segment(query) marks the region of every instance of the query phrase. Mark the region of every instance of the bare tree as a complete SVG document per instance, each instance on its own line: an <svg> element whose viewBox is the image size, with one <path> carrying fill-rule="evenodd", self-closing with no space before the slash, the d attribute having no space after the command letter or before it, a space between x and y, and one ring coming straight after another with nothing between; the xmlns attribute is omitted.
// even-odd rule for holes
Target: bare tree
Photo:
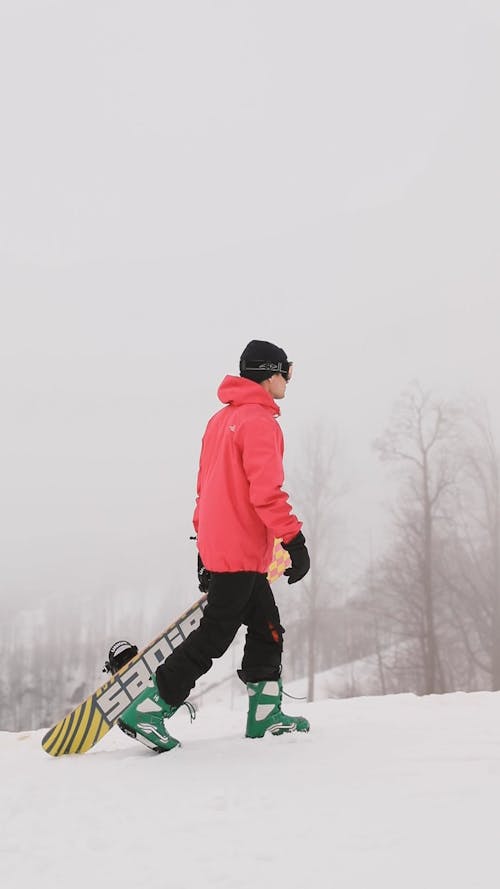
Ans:
<svg viewBox="0 0 500 889"><path fill-rule="evenodd" d="M469 657L479 670L490 676L492 689L500 690L500 456L487 406L477 403L469 406L464 417L464 441L462 483L454 529L454 538L448 549L445 578L452 597L452 606L456 624Z"/></svg>
<svg viewBox="0 0 500 889"><path fill-rule="evenodd" d="M305 631L307 651L308 700L314 700L315 686L315 675L318 659L318 644L321 633L321 621L329 611L334 597L335 579L336 543L338 523L337 514L337 500L346 491L338 481L336 440L334 434L319 424L309 434L305 440L301 451L300 466L293 474L293 485L297 492L293 499L299 505L311 559L311 570L301 584L300 598L297 605L301 623Z"/></svg>
<svg viewBox="0 0 500 889"><path fill-rule="evenodd" d="M457 411L450 405L437 399L415 382L399 399L387 432L374 444L381 458L395 465L402 480L401 494L394 516L396 539L392 557L386 560L385 570L387 586L398 599L399 607L393 611L393 623L400 622L402 635L411 642L412 657L418 656L423 669L422 691L430 694L444 689L444 666L440 657L439 636L441 616L439 607L438 582L435 572L440 522L446 522L449 512L449 502L455 490L458 468L456 459L457 429Z"/></svg>

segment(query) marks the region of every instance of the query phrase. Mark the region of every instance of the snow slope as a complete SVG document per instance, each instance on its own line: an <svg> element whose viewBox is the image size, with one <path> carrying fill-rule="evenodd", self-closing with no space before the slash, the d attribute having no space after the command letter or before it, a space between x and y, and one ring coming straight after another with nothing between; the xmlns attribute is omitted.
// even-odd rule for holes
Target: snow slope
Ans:
<svg viewBox="0 0 500 889"><path fill-rule="evenodd" d="M244 740L245 700L239 697L233 710L221 705L204 705L193 725L183 709L170 721L173 732L184 741L182 749L158 756L114 729L95 749L80 757L51 758L39 747L43 732L0 735L0 886L6 889L35 885L39 889L102 887L173 889L267 889L271 887L338 889L497 889L500 883L499 839L500 757L500 693L477 693L418 698L408 695L323 701L309 706L288 700L288 712L303 712L313 724L310 735Z"/></svg>

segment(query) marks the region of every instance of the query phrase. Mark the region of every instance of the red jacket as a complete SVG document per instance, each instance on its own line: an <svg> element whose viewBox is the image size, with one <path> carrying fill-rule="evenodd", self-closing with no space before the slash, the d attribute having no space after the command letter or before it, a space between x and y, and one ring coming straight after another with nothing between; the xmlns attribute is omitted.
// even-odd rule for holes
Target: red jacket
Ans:
<svg viewBox="0 0 500 889"><path fill-rule="evenodd" d="M288 542L300 531L302 524L291 512L287 494L280 489L283 483L283 433L276 419L280 412L279 407L261 385L245 378L226 376L218 390L218 397L226 405L210 419L203 438L198 476L196 505L193 521L197 535L199 552L206 569L217 572L253 571L266 574L270 563L275 537Z"/></svg>

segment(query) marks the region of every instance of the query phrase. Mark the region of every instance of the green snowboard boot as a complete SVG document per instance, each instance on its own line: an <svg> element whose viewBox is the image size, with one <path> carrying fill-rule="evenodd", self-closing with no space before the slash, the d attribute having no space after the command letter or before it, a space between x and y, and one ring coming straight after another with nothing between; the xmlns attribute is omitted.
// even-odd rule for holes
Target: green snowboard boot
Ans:
<svg viewBox="0 0 500 889"><path fill-rule="evenodd" d="M165 726L165 720L169 718L177 711L178 707L172 707L161 698L157 686L156 679L153 675L150 682L140 694L123 713L117 724L128 735L136 739L155 751L161 753L180 745L179 741L169 734ZM194 718L194 707L190 704L184 702L188 708L192 719Z"/></svg>
<svg viewBox="0 0 500 889"><path fill-rule="evenodd" d="M283 714L281 710L282 693L282 680L266 680L255 683L246 683L249 697L249 705L246 729L246 737L253 738L262 738L267 732L278 735L293 732L308 732L310 727L308 720L303 717L293 717Z"/></svg>

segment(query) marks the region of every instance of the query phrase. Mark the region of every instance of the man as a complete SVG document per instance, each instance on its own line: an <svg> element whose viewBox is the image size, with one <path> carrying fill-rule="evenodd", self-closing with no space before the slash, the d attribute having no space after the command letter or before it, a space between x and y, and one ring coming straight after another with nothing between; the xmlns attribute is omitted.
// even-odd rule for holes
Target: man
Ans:
<svg viewBox="0 0 500 889"><path fill-rule="evenodd" d="M196 506L193 520L198 542L198 573L200 590L208 593L207 604L198 628L160 665L152 682L123 714L120 723L122 729L157 751L168 750L180 743L168 733L164 722L185 702L197 679L209 670L213 661L226 651L242 624L247 626L243 659L238 675L247 686L249 701L246 736L254 738L294 731L309 731L309 723L302 717L290 717L281 712L282 689L281 668L284 630L267 576L275 538L279 538L290 556L292 566L285 571L289 583L299 582L309 570L310 562L300 522L293 513L283 490L283 435L277 420L280 410L275 400L283 400L292 371L292 364L283 350L270 342L254 340L247 345L240 358L240 376L226 376L218 390L218 396L225 406L210 419L203 438L198 477Z"/></svg>

